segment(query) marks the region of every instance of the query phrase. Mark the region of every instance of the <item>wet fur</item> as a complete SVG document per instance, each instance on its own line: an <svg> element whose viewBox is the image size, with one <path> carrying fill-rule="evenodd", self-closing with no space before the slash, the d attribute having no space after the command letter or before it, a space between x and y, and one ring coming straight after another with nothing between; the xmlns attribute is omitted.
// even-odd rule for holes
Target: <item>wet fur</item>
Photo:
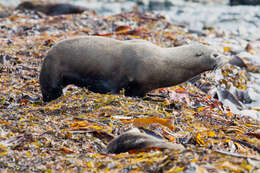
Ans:
<svg viewBox="0 0 260 173"><path fill-rule="evenodd" d="M147 41L142 40L122 41L109 38L93 36L79 37L73 39L69 39L61 42L52 48L48 53L43 63L40 75L40 84L44 101L50 101L59 97L62 93L62 89L69 84L74 84L80 87L85 87L94 92L103 93L110 93L114 94L119 93L121 89L125 88L125 95L130 96L144 96L147 92L157 88L172 86L183 82L205 71L212 70L224 63L224 58L217 54L217 52L210 48L200 44L183 46L174 48L161 48Z"/></svg>
<svg viewBox="0 0 260 173"><path fill-rule="evenodd" d="M147 134L143 133L142 133L137 129L135 128L122 134L114 139L108 144L107 148L107 152L110 153L114 153L116 154L133 150L148 149L146 148L154 147L158 148L165 149L177 150L182 151L184 148L181 144L171 143Z"/></svg>

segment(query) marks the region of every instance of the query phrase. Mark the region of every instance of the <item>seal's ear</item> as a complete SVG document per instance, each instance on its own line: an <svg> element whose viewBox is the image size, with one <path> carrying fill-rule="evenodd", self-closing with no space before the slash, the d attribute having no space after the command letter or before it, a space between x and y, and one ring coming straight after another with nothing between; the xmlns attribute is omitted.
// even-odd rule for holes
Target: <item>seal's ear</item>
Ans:
<svg viewBox="0 0 260 173"><path fill-rule="evenodd" d="M198 52L194 55L198 57L199 57L203 55L203 52Z"/></svg>

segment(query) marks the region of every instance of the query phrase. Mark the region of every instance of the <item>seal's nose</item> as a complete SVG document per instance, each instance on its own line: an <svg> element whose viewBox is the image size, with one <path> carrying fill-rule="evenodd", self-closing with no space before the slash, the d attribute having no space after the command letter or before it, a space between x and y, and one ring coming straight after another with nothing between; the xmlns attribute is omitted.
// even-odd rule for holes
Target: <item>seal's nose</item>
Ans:
<svg viewBox="0 0 260 173"><path fill-rule="evenodd" d="M217 58L219 55L217 53L213 53L212 57L213 56L215 58Z"/></svg>

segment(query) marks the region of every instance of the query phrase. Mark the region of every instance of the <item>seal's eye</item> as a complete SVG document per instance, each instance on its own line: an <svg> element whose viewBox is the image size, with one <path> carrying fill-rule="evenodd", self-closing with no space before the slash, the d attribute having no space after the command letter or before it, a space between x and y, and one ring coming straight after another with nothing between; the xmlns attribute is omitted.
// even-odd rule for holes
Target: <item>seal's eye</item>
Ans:
<svg viewBox="0 0 260 173"><path fill-rule="evenodd" d="M212 57L217 58L218 56L218 54L216 53L214 53L213 52Z"/></svg>
<svg viewBox="0 0 260 173"><path fill-rule="evenodd" d="M194 55L198 56L198 57L203 55L203 53L202 52L198 52Z"/></svg>

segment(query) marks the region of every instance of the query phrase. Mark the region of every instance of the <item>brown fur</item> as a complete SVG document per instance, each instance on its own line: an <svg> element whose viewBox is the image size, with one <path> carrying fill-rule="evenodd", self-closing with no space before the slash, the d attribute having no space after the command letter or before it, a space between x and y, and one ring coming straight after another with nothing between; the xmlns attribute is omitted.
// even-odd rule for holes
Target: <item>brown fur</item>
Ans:
<svg viewBox="0 0 260 173"><path fill-rule="evenodd" d="M223 64L226 60L215 51L208 47L200 44L183 46L174 48L165 48L159 47L147 41L138 40L130 41L121 41L109 38L92 36L69 39L61 42L52 48L49 52L43 63L40 76L40 83L44 101L50 101L59 97L62 93L62 88L69 84L74 84L81 87L87 87L90 91L102 93L119 93L121 89L125 88L125 95L130 96L143 96L149 91L154 89L176 85L185 81L205 71L211 70Z"/></svg>
<svg viewBox="0 0 260 173"><path fill-rule="evenodd" d="M167 142L162 139L157 138L153 136L143 133L142 133L137 129L135 128L122 134L110 142L107 147L107 152L110 153L114 153L116 154L129 151L132 150L140 150L150 148L152 147L164 149L177 150L181 151L185 148L180 144L173 143Z"/></svg>

